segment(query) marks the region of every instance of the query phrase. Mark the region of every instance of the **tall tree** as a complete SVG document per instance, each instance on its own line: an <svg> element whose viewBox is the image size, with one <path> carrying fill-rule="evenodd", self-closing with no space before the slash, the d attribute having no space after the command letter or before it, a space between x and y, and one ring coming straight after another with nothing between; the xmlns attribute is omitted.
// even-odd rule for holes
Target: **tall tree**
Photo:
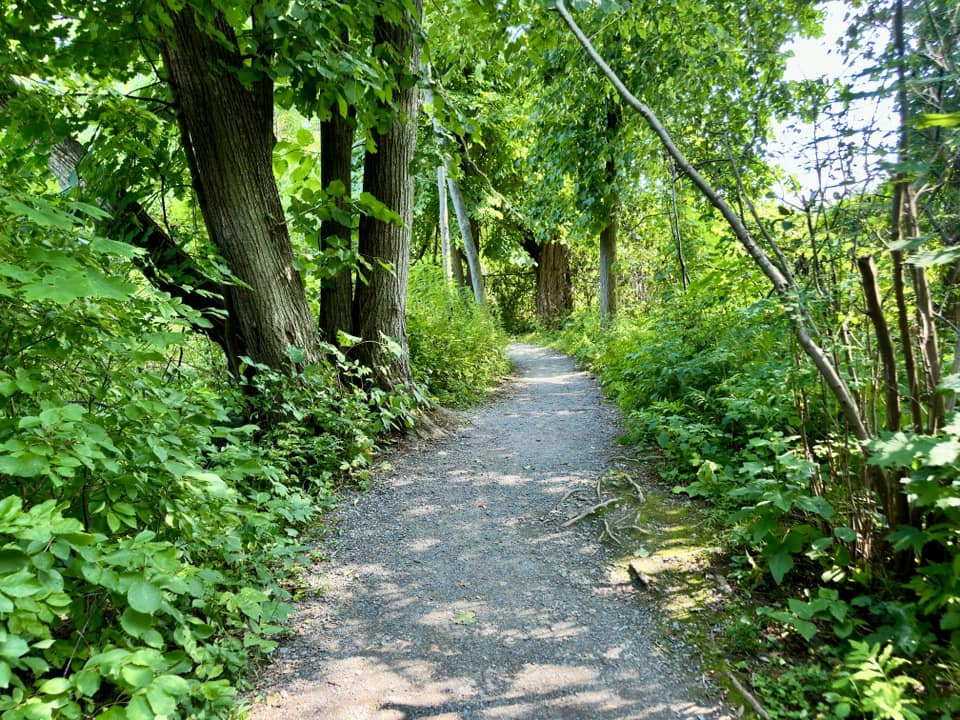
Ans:
<svg viewBox="0 0 960 720"><path fill-rule="evenodd" d="M288 347L300 347L308 364L318 359L317 337L301 277L294 265L292 247L272 167L273 133L273 82L265 66L250 68L246 63L235 31L222 11L215 11L212 17L201 15L188 5L176 9L166 4L170 22L159 40L193 182L208 233L240 283L227 289L228 305L235 316L248 353L253 360L278 369L289 366ZM242 71L253 72L253 80L244 82Z"/></svg>
<svg viewBox="0 0 960 720"><path fill-rule="evenodd" d="M335 258L334 265L338 267L330 277L324 277L321 282L320 325L322 336L327 342L338 343L338 332L350 332L352 328L352 305L353 289L351 265L343 260L350 255L352 239L352 224L350 212L350 203L352 180L352 150L354 131L352 118L344 116L337 108L332 108L330 118L321 123L321 185L333 198L334 207L329 220L321 221L320 236L320 250L325 251Z"/></svg>
<svg viewBox="0 0 960 720"><path fill-rule="evenodd" d="M385 119L372 135L376 149L365 156L363 190L385 205L392 217L378 217L371 213L361 216L359 232L359 252L366 264L365 277L356 287L353 308L354 333L363 339L356 350L360 361L371 369L373 382L386 388L411 382L412 376L407 349L405 316L411 230L413 217L414 185L411 169L416 143L416 122L419 106L417 79L420 52L416 32L422 10L422 0L415 0L411 10L389 15L383 13L376 18L374 28L374 53L396 68L398 88L394 108L383 105Z"/></svg>

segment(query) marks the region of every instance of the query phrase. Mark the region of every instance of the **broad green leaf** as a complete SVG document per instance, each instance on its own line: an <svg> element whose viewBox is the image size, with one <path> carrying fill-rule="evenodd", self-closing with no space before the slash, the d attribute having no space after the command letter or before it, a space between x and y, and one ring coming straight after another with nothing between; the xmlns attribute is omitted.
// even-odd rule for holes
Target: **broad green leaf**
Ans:
<svg viewBox="0 0 960 720"><path fill-rule="evenodd" d="M792 556L784 550L780 550L768 558L768 565L775 582L780 585L784 577L792 568L794 564Z"/></svg>
<svg viewBox="0 0 960 720"><path fill-rule="evenodd" d="M120 673L122 678L131 688L135 690L146 687L152 682L154 673L151 668L138 665L126 664L121 669Z"/></svg>
<svg viewBox="0 0 960 720"><path fill-rule="evenodd" d="M29 646L26 640L17 635L9 635L0 642L0 658L5 658L9 660L15 660L26 654L29 650Z"/></svg>
<svg viewBox="0 0 960 720"><path fill-rule="evenodd" d="M100 674L93 670L85 670L78 671L73 677L73 683L83 696L93 697L100 689L102 679Z"/></svg>
<svg viewBox="0 0 960 720"><path fill-rule="evenodd" d="M461 611L451 619L451 623L461 625L471 625L476 623L477 619L476 613L472 611Z"/></svg>
<svg viewBox="0 0 960 720"><path fill-rule="evenodd" d="M162 597L160 589L155 585L143 578L137 578L131 584L127 592L127 598L131 608L140 613L151 615L161 607Z"/></svg>
<svg viewBox="0 0 960 720"><path fill-rule="evenodd" d="M177 707L177 703L176 699L167 693L165 689L153 683L144 690L144 692L150 706L156 717L161 716L169 716L175 714Z"/></svg>
<svg viewBox="0 0 960 720"><path fill-rule="evenodd" d="M153 618L151 613L139 612L131 607L127 607L121 616L120 623L123 630L133 637L138 638L153 627Z"/></svg>
<svg viewBox="0 0 960 720"><path fill-rule="evenodd" d="M58 695L69 691L71 687L70 681L67 678L60 677L50 679L42 683L38 688L39 692L48 695Z"/></svg>

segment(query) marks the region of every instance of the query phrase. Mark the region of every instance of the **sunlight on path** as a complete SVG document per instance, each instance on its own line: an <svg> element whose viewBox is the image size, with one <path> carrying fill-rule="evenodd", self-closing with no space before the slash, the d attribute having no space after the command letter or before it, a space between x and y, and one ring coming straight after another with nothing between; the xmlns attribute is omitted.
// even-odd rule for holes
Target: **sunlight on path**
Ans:
<svg viewBox="0 0 960 720"><path fill-rule="evenodd" d="M498 401L466 415L467 421L454 435L397 456L385 486L345 504L339 514L340 536L330 561L317 570L316 585L323 597L303 607L294 621L294 638L278 651L276 663L265 670L251 718L375 718L379 720L505 718L527 719L722 718L721 710L705 697L694 661L675 656L653 638L654 617L629 588L607 582L604 551L587 526L564 530L557 502L576 486L593 487L615 456L616 416L587 374L576 372L568 358L542 348L513 346L518 376Z"/></svg>

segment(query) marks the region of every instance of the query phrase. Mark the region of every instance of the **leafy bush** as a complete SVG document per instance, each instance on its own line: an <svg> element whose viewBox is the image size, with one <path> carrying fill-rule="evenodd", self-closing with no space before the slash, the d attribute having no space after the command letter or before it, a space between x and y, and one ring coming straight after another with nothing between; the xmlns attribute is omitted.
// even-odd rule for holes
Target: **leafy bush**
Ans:
<svg viewBox="0 0 960 720"><path fill-rule="evenodd" d="M696 306L697 292L690 298L673 298L637 317L622 317L611 327L602 329L595 314L575 315L562 331L559 344L597 372L601 382L626 413L628 442L657 445L665 457L659 474L677 484L676 490L704 498L727 529L725 540L740 584L779 592L778 601L760 610L760 619L792 637L791 645L838 662L832 669L815 663L805 675L757 676L757 689L773 705L775 717L872 717L876 718L951 717L960 711L960 616L960 579L957 573L960 542L960 422L956 415L934 436L905 432L886 435L871 445L869 463L899 477L910 496L914 520L882 538L878 556L908 553L910 567L906 573L862 562L863 523L883 523L856 479L863 466L862 454L836 431L836 409L825 401L812 418L810 399L822 394L814 371L794 360L784 323L763 300L738 307ZM739 628L727 632L738 649L747 645ZM960 385L952 376L943 381L942 392L949 394Z"/></svg>
<svg viewBox="0 0 960 720"><path fill-rule="evenodd" d="M481 400L510 367L505 355L506 340L488 311L446 285L439 268L422 264L412 267L407 321L411 360L415 377L441 404L453 407L463 407Z"/></svg>
<svg viewBox="0 0 960 720"><path fill-rule="evenodd" d="M340 377L353 370L337 357L292 379L256 374L257 397L213 385L212 375L194 365L202 361L187 321L201 321L178 301L137 283L131 261L135 248L98 237L91 227L100 211L62 198L0 188L0 521L0 712L5 720L51 717L150 718L226 716L250 655L271 650L291 607L285 602L301 545L300 528L334 499L334 479L348 473L360 477L371 452L373 435L401 418L404 399L344 389Z"/></svg>

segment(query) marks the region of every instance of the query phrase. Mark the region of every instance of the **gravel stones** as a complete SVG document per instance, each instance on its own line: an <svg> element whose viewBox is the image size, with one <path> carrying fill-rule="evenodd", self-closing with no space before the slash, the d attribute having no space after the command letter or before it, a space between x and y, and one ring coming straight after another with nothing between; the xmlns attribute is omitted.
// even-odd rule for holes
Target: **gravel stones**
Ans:
<svg viewBox="0 0 960 720"><path fill-rule="evenodd" d="M590 491L616 455L617 415L587 374L577 371L568 357L536 346L512 345L516 374L494 402L462 414L463 424L441 440L422 442L391 457L393 468L375 481L373 490L342 503L333 520L338 531L328 547L329 559L315 569L311 581L321 595L302 604L292 622L292 635L263 670L249 716L255 720L298 718L405 720L422 717L438 720L602 718L722 718L723 711L704 689L696 662L654 635L655 608L630 586L609 583L604 547L596 541L596 527L588 520L566 529L561 527L567 516L557 504L578 485Z"/></svg>

